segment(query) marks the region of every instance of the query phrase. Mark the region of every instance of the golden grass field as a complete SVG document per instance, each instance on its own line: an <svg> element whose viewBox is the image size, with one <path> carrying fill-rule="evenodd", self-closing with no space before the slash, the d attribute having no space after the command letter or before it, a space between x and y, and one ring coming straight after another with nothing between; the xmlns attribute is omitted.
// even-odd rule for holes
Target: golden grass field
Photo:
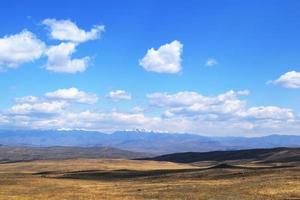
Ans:
<svg viewBox="0 0 300 200"><path fill-rule="evenodd" d="M208 199L223 200L230 199L234 200L245 199L261 200L272 199L293 200L300 199L300 167L268 168L257 168L253 163L250 168L206 168L209 163L199 164L200 167L193 165L172 163L168 162L144 161L110 159L74 159L72 160L38 161L0 164L0 199L7 200L18 199L27 200L36 199L40 200L49 199L57 200L70 199L78 200L83 199L110 199L114 200L123 199L127 200L144 199L168 199L173 200L180 199Z"/></svg>

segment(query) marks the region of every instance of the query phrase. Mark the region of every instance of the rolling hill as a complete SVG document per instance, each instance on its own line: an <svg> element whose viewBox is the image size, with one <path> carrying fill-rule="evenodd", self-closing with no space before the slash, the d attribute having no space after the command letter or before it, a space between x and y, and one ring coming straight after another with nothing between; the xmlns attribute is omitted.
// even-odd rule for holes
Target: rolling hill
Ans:
<svg viewBox="0 0 300 200"><path fill-rule="evenodd" d="M25 161L40 160L48 160L52 159L57 160L65 159L84 158L121 158L128 159L139 158L147 156L151 156L151 154L135 152L117 149L118 148L100 147L41 147L14 147L0 146L0 163L15 162Z"/></svg>
<svg viewBox="0 0 300 200"><path fill-rule="evenodd" d="M201 152L193 152L177 153L164 155L151 158L147 158L142 160L168 161L170 162L185 163L190 163L204 161L216 161L221 162L221 161L244 160L248 160L267 163L270 162L274 163L277 162L296 162L300 161L300 148L275 148L271 149L251 149L243 150L223 151Z"/></svg>

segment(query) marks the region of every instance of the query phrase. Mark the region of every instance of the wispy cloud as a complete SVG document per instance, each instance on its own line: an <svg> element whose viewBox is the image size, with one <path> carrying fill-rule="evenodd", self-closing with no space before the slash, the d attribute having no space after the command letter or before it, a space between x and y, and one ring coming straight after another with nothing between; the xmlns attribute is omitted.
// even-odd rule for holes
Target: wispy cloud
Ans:
<svg viewBox="0 0 300 200"><path fill-rule="evenodd" d="M207 61L205 62L205 66L210 67L212 67L218 64L217 60L213 58L211 58L207 59Z"/></svg>

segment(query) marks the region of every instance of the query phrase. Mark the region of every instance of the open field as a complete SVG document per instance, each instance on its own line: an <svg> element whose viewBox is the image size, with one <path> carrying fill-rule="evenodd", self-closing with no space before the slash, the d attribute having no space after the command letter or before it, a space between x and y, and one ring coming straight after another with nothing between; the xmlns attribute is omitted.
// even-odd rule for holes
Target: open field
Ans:
<svg viewBox="0 0 300 200"><path fill-rule="evenodd" d="M179 164L167 162L151 161L140 161L113 159L75 159L71 160L55 160L23 162L0 164L0 199L6 200L13 199L131 199L218 199L222 200L227 199L251 199L255 200L264 199L300 199L300 167L295 163L290 163L288 167L284 166L277 168L270 164L258 165L254 163L236 167L223 164L214 166L209 163L197 163L198 166L190 164Z"/></svg>

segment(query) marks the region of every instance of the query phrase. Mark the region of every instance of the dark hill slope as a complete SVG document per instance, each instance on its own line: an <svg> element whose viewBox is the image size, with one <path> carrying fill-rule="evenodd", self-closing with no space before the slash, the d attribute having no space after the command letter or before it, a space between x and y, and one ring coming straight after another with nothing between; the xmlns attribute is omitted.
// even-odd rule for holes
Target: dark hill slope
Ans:
<svg viewBox="0 0 300 200"><path fill-rule="evenodd" d="M300 148L274 148L272 149L251 149L245 150L223 151L201 152L195 152L177 153L164 155L152 158L146 158L146 160L165 161L175 162L182 163L189 163L203 161L218 161L241 160L252 160L266 162L285 162L300 161Z"/></svg>

